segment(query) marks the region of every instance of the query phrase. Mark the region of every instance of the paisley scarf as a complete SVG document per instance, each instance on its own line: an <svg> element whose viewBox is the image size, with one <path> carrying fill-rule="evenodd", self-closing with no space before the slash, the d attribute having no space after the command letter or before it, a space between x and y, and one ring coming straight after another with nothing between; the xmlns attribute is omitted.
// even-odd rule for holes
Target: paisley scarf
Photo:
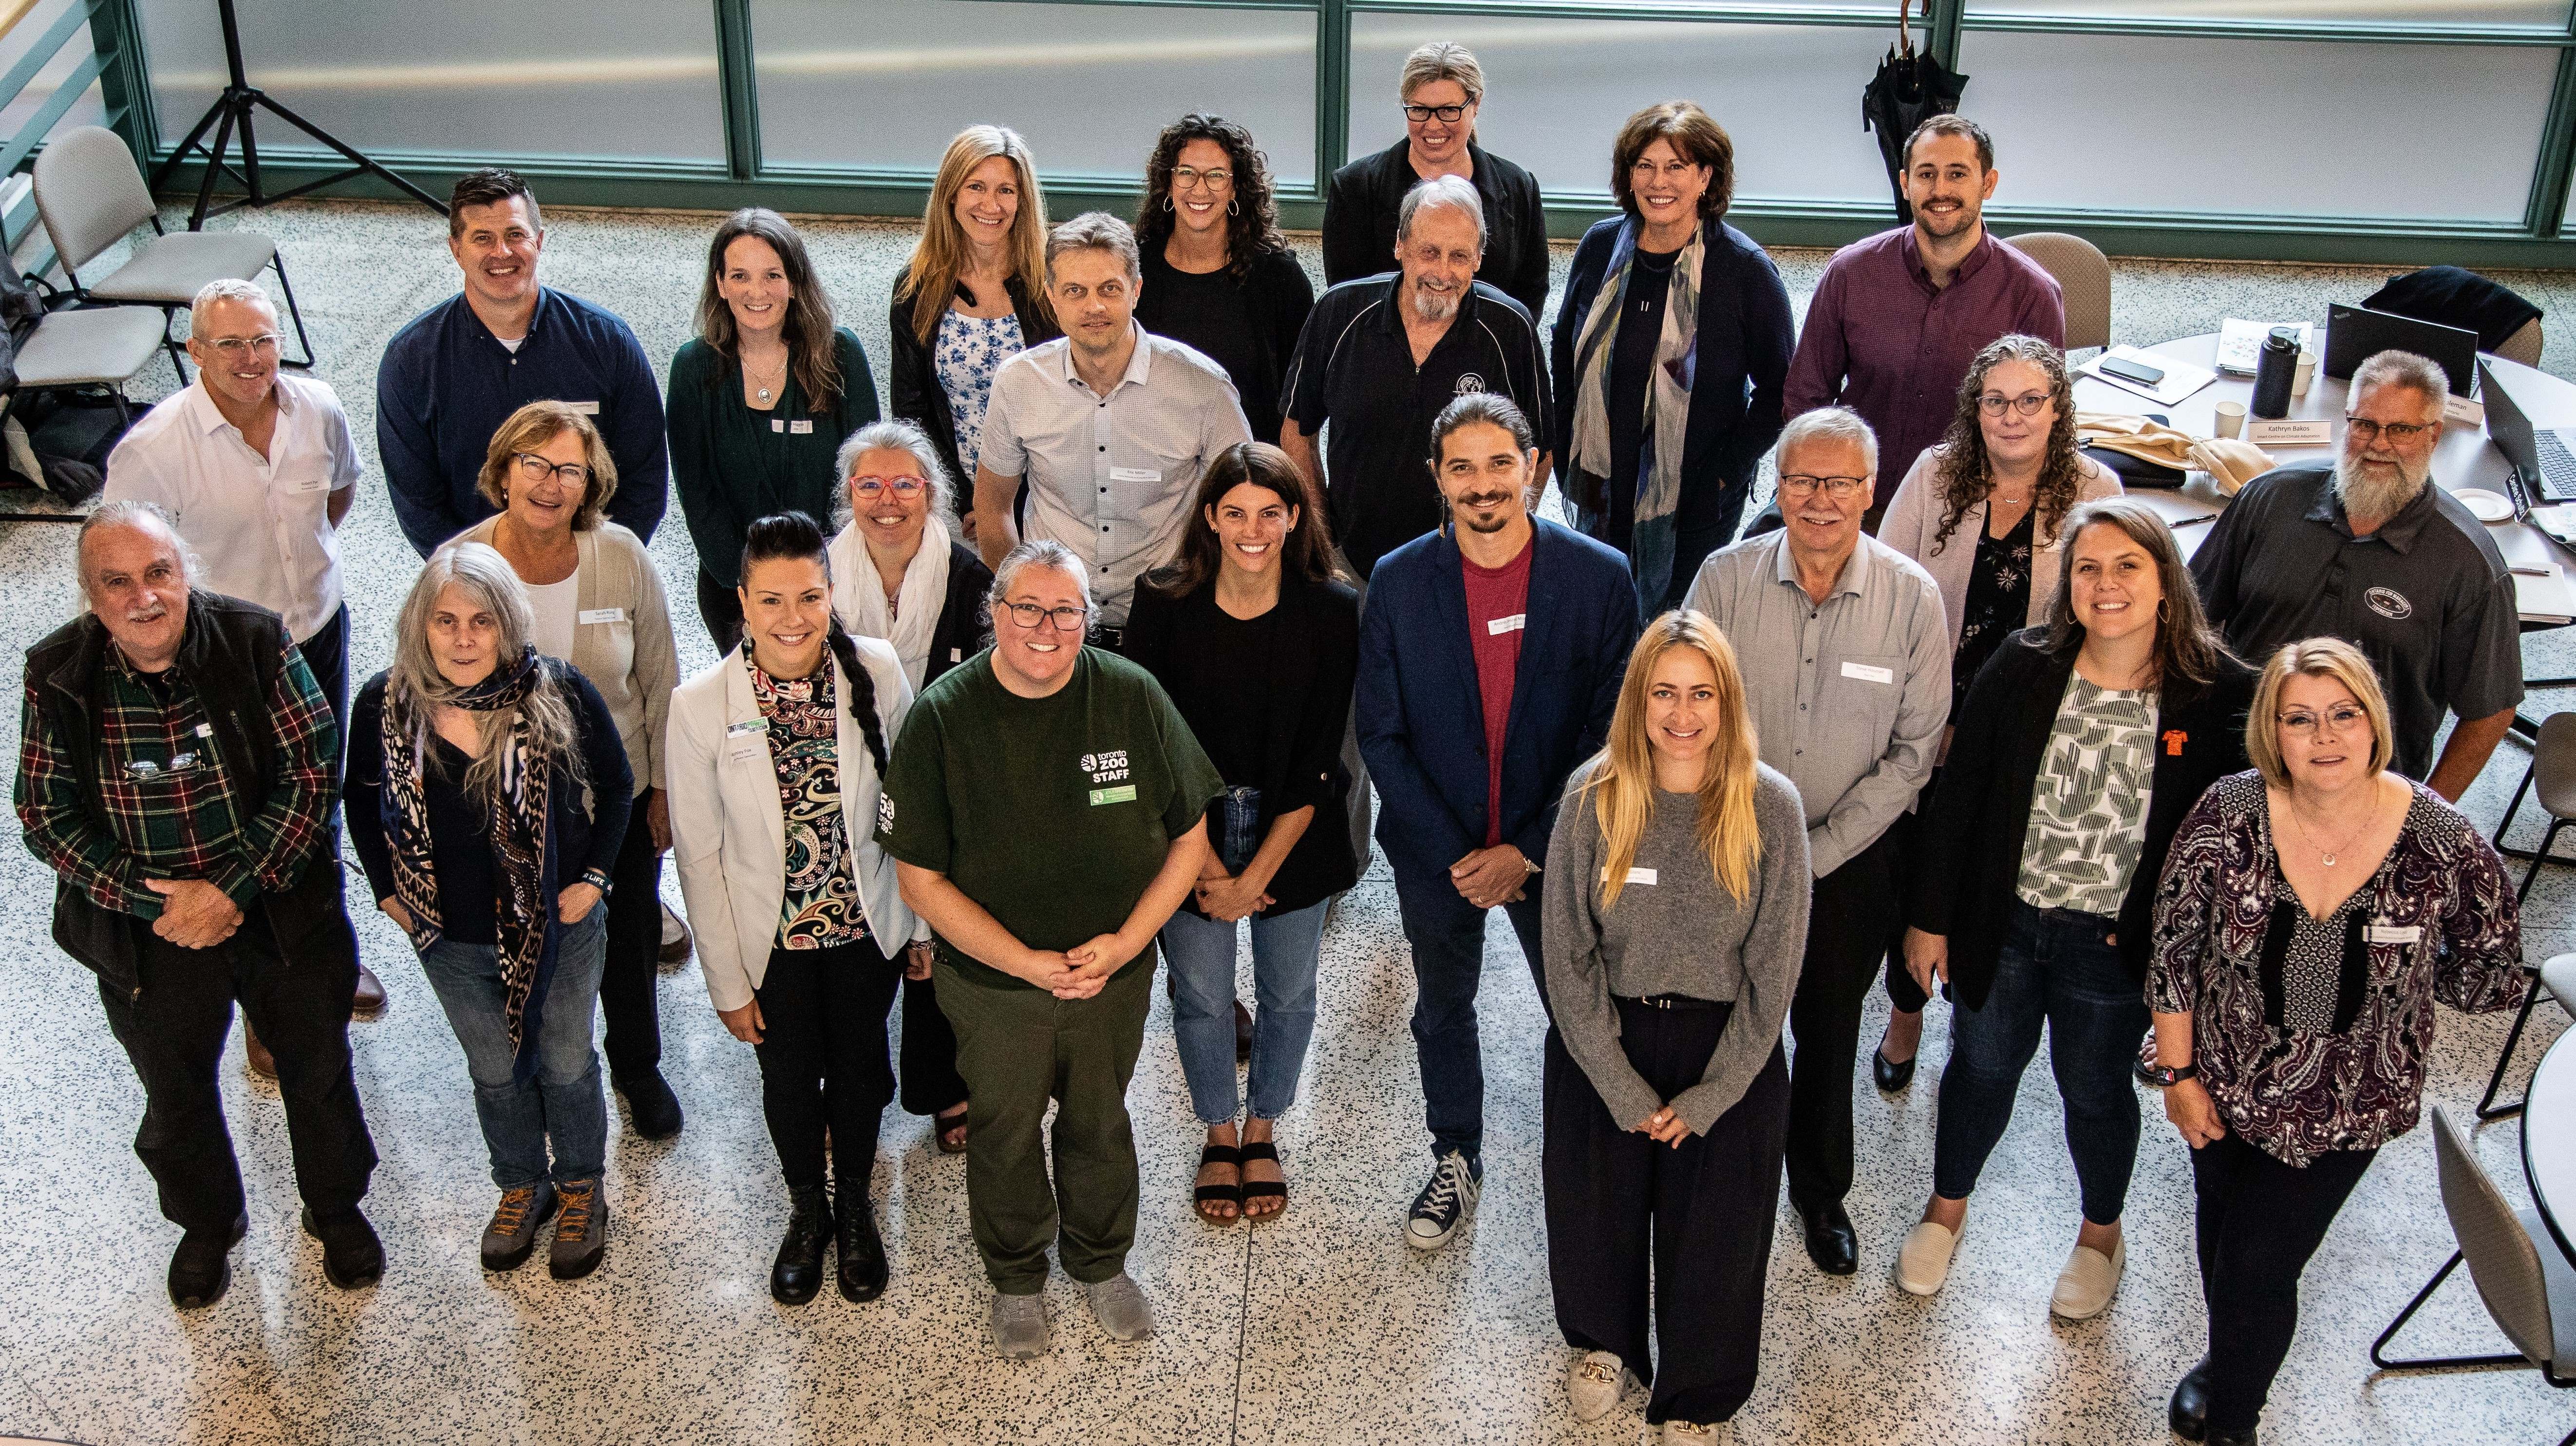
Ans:
<svg viewBox="0 0 2576 1446"><path fill-rule="evenodd" d="M1668 294L1650 382L1644 393L1644 420L1636 477L1613 478L1607 379L1617 330L1623 321L1640 226L1633 218L1621 225L1606 274L1578 335L1575 365L1579 393L1574 415L1571 461L1575 474L1569 498L1577 503L1582 530L1599 538L1607 529L1612 486L1633 489L1634 507L1629 555L1642 605L1650 606L1667 593L1674 556L1681 474L1694 373L1699 284L1704 256L1704 221L1669 269Z"/></svg>

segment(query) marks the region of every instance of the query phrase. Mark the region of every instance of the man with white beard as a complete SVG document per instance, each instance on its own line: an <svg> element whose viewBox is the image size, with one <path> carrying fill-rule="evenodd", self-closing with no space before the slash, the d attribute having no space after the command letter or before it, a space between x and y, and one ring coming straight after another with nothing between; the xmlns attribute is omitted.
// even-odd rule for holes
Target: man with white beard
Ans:
<svg viewBox="0 0 2576 1446"><path fill-rule="evenodd" d="M2437 363L2393 349L2376 354L2356 368L2348 393L2345 440L2337 460L2280 467L2250 482L2221 516L2191 564L2204 606L2235 652L2258 667L2281 644L2316 636L2339 636L2360 647L2376 667L2393 711L2397 769L2455 802L2478 774L2507 730L2523 692L2516 595L2510 571L2484 525L2432 479L2432 461L2441 437L2448 381ZM2447 711L2459 718L2437 761L2432 747Z"/></svg>

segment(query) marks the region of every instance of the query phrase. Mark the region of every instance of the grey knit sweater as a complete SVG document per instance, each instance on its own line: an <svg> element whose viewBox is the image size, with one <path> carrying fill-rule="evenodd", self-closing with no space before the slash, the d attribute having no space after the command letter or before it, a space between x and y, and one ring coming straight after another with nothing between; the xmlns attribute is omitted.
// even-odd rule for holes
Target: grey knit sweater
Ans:
<svg viewBox="0 0 2576 1446"><path fill-rule="evenodd" d="M1591 763L1574 772L1552 836L1543 889L1543 949L1547 990L1561 1039L1620 1125L1634 1127L1668 1102L1695 1133L1705 1134L1742 1096L1778 1044L1800 971L1810 904L1808 845L1802 803L1791 781L1767 765L1757 765L1755 807L1761 851L1747 899L1740 905L1718 881L1695 837L1696 812L1692 798L1660 792L1616 907L1601 909L1604 842L1591 800L1577 797ZM1613 996L1637 998L1663 993L1735 1004L1700 1082L1669 1102L1657 1096L1626 1058Z"/></svg>

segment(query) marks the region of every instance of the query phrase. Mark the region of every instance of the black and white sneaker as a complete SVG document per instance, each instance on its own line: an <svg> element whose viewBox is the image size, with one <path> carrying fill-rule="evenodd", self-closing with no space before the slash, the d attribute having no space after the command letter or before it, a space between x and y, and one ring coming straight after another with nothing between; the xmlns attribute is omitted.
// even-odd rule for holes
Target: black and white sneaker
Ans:
<svg viewBox="0 0 2576 1446"><path fill-rule="evenodd" d="M1436 1250L1446 1245L1462 1222L1473 1215L1480 1191L1480 1175L1461 1152L1453 1150L1440 1158L1430 1179L1411 1206L1404 1234L1408 1244L1420 1250Z"/></svg>

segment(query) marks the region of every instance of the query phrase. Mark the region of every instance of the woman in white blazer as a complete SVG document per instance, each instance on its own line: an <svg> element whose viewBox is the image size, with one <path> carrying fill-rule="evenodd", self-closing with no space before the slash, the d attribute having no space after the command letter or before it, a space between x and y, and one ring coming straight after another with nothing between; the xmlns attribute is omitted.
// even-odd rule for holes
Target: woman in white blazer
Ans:
<svg viewBox="0 0 2576 1446"><path fill-rule="evenodd" d="M675 853L709 995L730 1033L757 1048L766 1118L791 1196L790 1220L772 1269L771 1292L781 1303L804 1304L819 1290L825 1246L837 1237L837 1288L853 1302L875 1299L887 1283L888 1267L867 1199L881 1112L895 1095L886 1026L908 950L928 948L929 931L901 901L894 864L873 842L885 761L913 696L897 656L882 640L850 637L832 617L825 537L811 517L792 512L758 520L747 532L740 589L746 625L740 646L675 690L669 716L668 782ZM827 1191L826 1134L838 1208Z"/></svg>

